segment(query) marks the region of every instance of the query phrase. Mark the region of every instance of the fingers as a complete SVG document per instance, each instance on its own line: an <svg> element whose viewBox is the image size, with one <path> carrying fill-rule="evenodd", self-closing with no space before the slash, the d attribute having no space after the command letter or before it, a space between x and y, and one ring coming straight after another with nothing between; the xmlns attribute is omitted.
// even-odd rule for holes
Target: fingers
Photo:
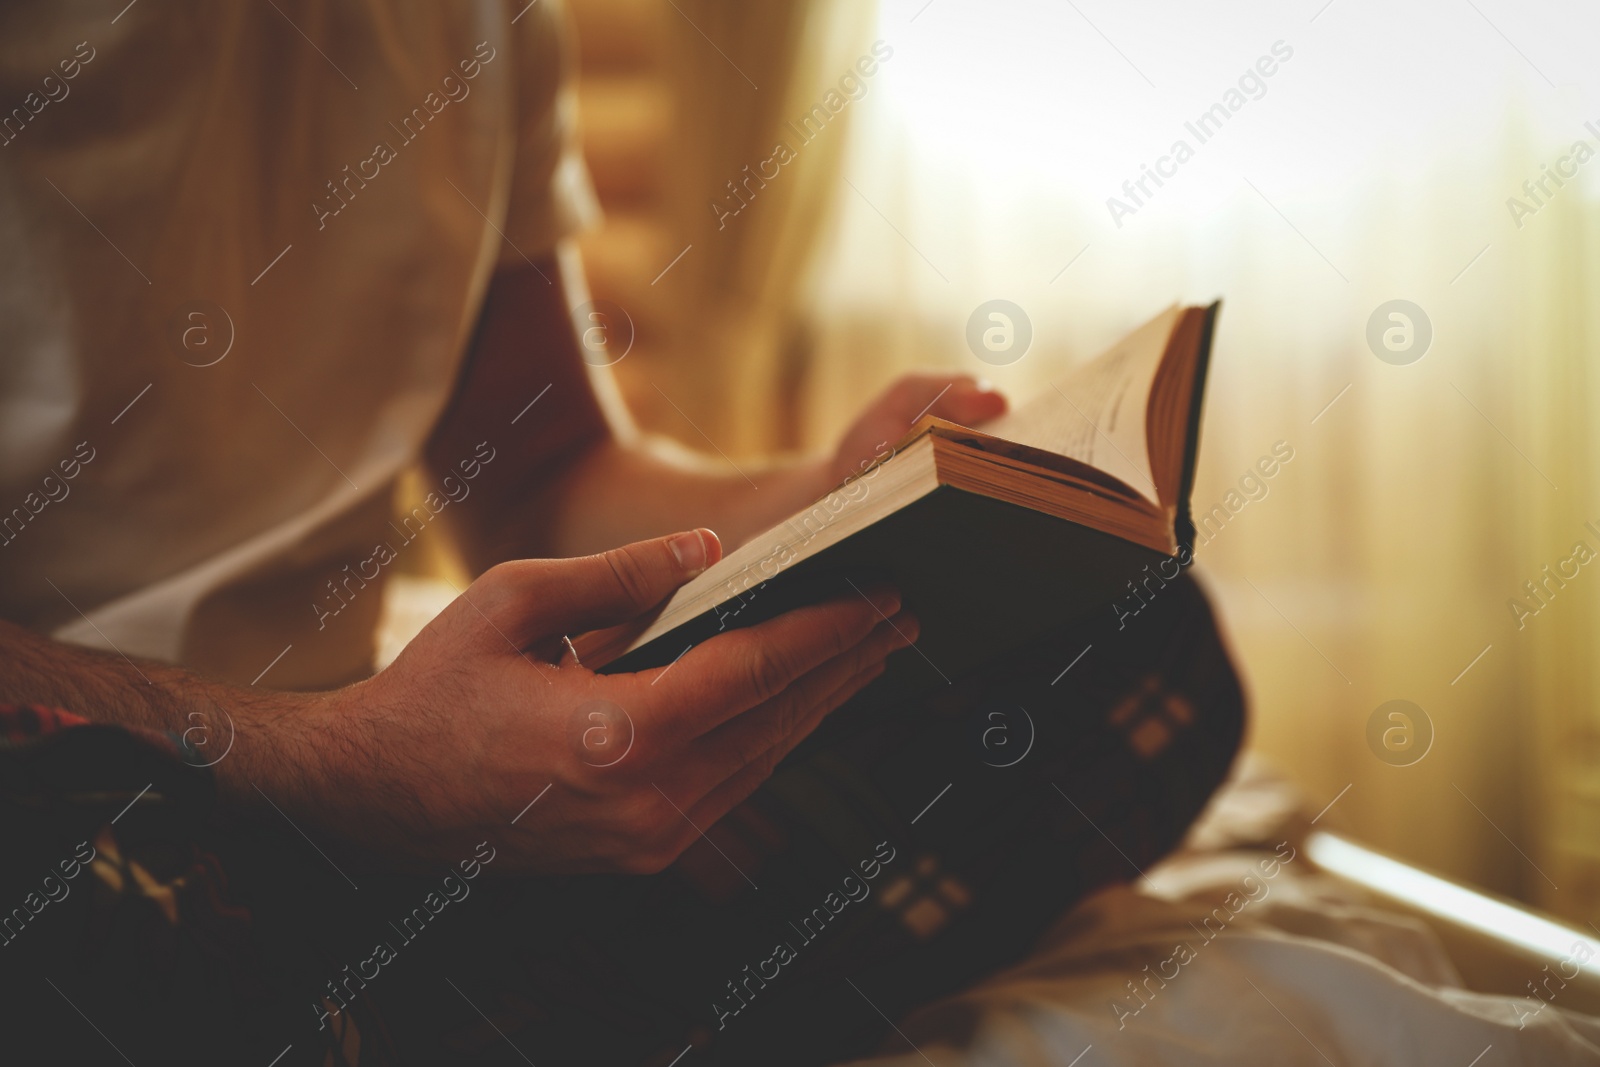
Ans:
<svg viewBox="0 0 1600 1067"><path fill-rule="evenodd" d="M690 748L700 788L689 795L698 796L746 768L771 756L771 767L821 721L816 711L853 678L880 667L888 655L913 643L921 630L917 618L903 611L890 620L879 622L866 640L808 673L773 699L738 716L697 739Z"/></svg>
<svg viewBox="0 0 1600 1067"><path fill-rule="evenodd" d="M885 663L881 660L849 679L812 708L807 718L794 734L703 796L701 790L679 785L662 788L652 783L652 787L666 806L661 812L660 829L633 839L651 842L648 847L635 846L632 853L617 868L625 873L656 874L672 864L701 836L758 788L785 757L831 713L883 673Z"/></svg>
<svg viewBox="0 0 1600 1067"><path fill-rule="evenodd" d="M653 701L653 715L668 731L686 739L701 736L742 712L771 700L798 679L867 639L877 624L894 615L901 605L898 592L870 587L862 593L791 611L765 622L715 637L691 649L670 667L635 675L660 692Z"/></svg>
<svg viewBox="0 0 1600 1067"><path fill-rule="evenodd" d="M484 575L473 592L498 627L521 649L542 639L603 628L633 619L666 599L674 590L719 560L723 552L716 534L706 528L627 545L599 554L567 560L521 560L499 565Z"/></svg>
<svg viewBox="0 0 1600 1067"><path fill-rule="evenodd" d="M675 860L699 833L757 788L780 762L832 712L882 673L887 655L915 640L919 631L918 621L908 613L898 613L890 620L882 620L864 640L811 671L773 699L702 738L657 745L647 741L640 746L645 759L630 766L615 764L623 774L605 776L626 790L605 803L606 810L622 818L616 851L621 858L617 868L628 873L656 873ZM701 811L716 811L711 821L700 822ZM650 677L649 672L612 679Z"/></svg>
<svg viewBox="0 0 1600 1067"><path fill-rule="evenodd" d="M911 410L922 411L950 421L970 426L1004 414L1008 405L1003 395L995 391L985 383L964 375L931 377L917 381L913 401L921 398L922 404Z"/></svg>
<svg viewBox="0 0 1600 1067"><path fill-rule="evenodd" d="M818 703L795 731L757 759L720 784L688 810L689 817L700 827L710 827L745 800L769 778L781 761L833 711L840 707L883 673L886 661L881 660L853 676Z"/></svg>

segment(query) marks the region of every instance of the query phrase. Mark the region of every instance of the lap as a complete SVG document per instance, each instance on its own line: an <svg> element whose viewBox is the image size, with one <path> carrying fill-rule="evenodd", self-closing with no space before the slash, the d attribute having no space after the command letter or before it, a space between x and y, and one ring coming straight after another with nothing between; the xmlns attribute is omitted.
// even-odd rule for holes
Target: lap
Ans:
<svg viewBox="0 0 1600 1067"><path fill-rule="evenodd" d="M496 942L496 981L476 988L502 1006L524 1005L518 1045L533 1057L612 1049L608 1062L666 1063L691 1046L696 1063L822 1063L867 1053L893 1032L887 1020L1021 958L1049 922L1098 887L1131 880L1175 845L1229 769L1243 730L1242 693L1202 593L1183 578L1119 630L1115 617L1063 627L934 696L893 708L845 709L788 759L757 795L708 832L670 871L650 879L584 878L517 887L501 915L517 935ZM510 1054L503 1037L489 1032L485 1055Z"/></svg>
<svg viewBox="0 0 1600 1067"><path fill-rule="evenodd" d="M866 1053L893 1032L887 1020L1020 958L1050 921L1097 887L1132 879L1174 845L1227 771L1242 733L1242 694L1203 597L1187 577L1167 586L1138 617L1066 625L976 674L901 707L847 708L795 752L756 795L716 826L670 870L652 878L477 879L470 897L443 908L424 931L397 926L437 887L437 879L362 877L356 891L294 836L219 834L186 817L163 827L129 816L103 839L130 854L154 848L180 886L165 897L124 877L117 893L139 891L141 923L161 916L160 900L189 902L149 928L166 931L155 950L116 933L93 907L79 914L78 944L93 943L60 977L77 982L83 958L97 959L95 981L77 984L89 1015L125 1028L193 1025L193 1003L210 1004L219 1021L194 1037L274 1054L293 1043L284 1061L493 1063L576 1059L609 1063L692 1063L822 1063ZM394 958L369 980L360 977L376 943L390 944ZM117 1006L116 986L148 972L142 995ZM107 829L101 811L85 833ZM220 864L194 845L212 842Z"/></svg>

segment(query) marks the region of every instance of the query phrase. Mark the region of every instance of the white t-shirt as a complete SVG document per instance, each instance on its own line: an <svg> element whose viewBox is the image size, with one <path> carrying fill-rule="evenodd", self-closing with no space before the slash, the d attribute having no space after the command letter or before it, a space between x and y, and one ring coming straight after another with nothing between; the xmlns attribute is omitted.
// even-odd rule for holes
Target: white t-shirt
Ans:
<svg viewBox="0 0 1600 1067"><path fill-rule="evenodd" d="M263 685L311 687L336 684L368 671L379 584L344 582L336 602L329 583L370 558L389 523L396 476L413 461L449 397L491 273L547 252L594 213L593 195L576 152L567 23L559 0L365 4L312 0L170 6L68 5L40 0L0 10L0 616L67 640L196 666L216 676L246 683L282 653Z"/></svg>

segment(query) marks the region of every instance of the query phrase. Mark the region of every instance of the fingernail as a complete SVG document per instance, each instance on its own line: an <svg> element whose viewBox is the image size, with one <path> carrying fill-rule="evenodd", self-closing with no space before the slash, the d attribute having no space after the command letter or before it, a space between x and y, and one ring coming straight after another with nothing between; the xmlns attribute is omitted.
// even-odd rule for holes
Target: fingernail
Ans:
<svg viewBox="0 0 1600 1067"><path fill-rule="evenodd" d="M669 546L676 561L686 575L692 577L704 571L707 567L708 551L704 530L696 530L675 535L669 541Z"/></svg>
<svg viewBox="0 0 1600 1067"><path fill-rule="evenodd" d="M987 393L995 390L992 382L985 378L980 378L975 381L975 386L978 391Z"/></svg>
<svg viewBox="0 0 1600 1067"><path fill-rule="evenodd" d="M893 623L897 633L897 643L902 647L908 646L917 640L921 632L920 620L915 615L904 615L893 619Z"/></svg>

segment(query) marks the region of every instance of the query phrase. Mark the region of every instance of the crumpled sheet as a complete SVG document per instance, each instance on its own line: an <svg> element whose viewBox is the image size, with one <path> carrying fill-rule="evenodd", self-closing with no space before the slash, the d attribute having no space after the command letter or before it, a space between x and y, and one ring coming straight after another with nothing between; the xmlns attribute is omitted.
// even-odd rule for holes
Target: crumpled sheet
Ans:
<svg viewBox="0 0 1600 1067"><path fill-rule="evenodd" d="M1058 921L1029 958L966 991L901 1019L882 1056L857 1062L858 1067L1035 1067L1330 1065L1490 1067L1600 1064L1600 1020L1548 1002L1468 992L1433 932L1415 919L1375 909L1342 884L1312 870L1299 845L1306 822L1290 788L1248 763L1193 830L1185 848L1132 885L1109 888L1080 903Z"/></svg>

